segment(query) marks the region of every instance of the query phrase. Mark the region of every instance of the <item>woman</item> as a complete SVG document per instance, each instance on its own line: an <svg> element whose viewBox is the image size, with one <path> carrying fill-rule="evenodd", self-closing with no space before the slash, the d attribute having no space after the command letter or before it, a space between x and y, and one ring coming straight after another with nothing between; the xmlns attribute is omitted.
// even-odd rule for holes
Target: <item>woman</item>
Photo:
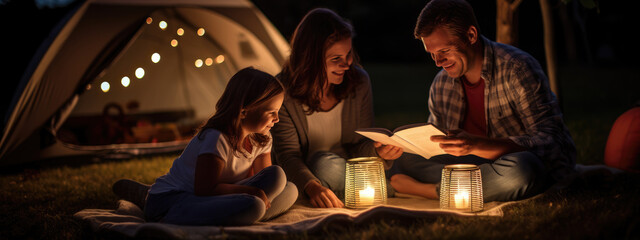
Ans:
<svg viewBox="0 0 640 240"><path fill-rule="evenodd" d="M400 156L402 152L400 148L376 144L354 132L358 128L372 127L374 119L371 85L368 75L358 64L352 46L353 29L351 25L329 9L319 8L309 12L298 25L291 41L291 55L284 65L282 71L278 76L288 90L284 103L279 113L281 122L272 129L274 140L274 156L278 164L282 166L288 177L300 190L308 196L312 205L316 207L343 207L344 203L340 199L344 196L345 163L348 158L377 155L385 159L394 159Z"/></svg>

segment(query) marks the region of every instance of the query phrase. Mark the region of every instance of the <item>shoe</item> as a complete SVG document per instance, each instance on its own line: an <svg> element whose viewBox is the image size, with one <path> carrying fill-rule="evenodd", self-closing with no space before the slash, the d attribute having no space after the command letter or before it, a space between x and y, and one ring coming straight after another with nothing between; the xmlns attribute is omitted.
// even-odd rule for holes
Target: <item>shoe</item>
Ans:
<svg viewBox="0 0 640 240"><path fill-rule="evenodd" d="M120 179L113 184L112 189L115 195L122 199L129 201L137 205L140 209L144 209L144 204L145 206L147 194L150 188L150 185L143 184L133 180L127 179Z"/></svg>

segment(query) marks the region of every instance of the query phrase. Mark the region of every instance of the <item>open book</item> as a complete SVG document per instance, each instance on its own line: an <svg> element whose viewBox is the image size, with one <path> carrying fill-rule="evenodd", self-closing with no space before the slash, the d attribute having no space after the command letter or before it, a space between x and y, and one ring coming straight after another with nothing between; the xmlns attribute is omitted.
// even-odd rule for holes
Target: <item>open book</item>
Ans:
<svg viewBox="0 0 640 240"><path fill-rule="evenodd" d="M360 134L368 138L386 145L392 145L403 148L403 151L410 153L417 154L427 159L436 155L445 154L444 150L439 147L439 143L434 142L430 140L430 137L434 135L447 135L432 124L424 123L418 123L402 126L397 128L392 132L389 130L382 128L365 128L356 130L356 133Z"/></svg>

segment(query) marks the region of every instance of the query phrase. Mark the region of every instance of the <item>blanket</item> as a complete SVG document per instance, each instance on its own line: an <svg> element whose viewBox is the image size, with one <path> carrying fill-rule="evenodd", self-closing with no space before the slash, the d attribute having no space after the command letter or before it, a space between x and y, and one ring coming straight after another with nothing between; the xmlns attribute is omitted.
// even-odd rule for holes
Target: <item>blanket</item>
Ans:
<svg viewBox="0 0 640 240"><path fill-rule="evenodd" d="M439 209L439 201L422 198L409 195L397 194L395 198L389 198L386 204L363 209L333 208L314 208L305 198L300 198L287 212L266 222L259 222L250 226L184 226L160 223L145 222L142 210L134 204L125 200L119 200L117 209L113 210L99 209L85 209L78 212L73 216L88 223L93 231L98 233L115 234L133 238L149 238L190 239L208 239L225 234L230 235L277 234L299 233L306 232L312 234L325 228L333 226L358 225L363 225L383 219L392 219L396 221L410 221L422 218L432 218L445 215L468 216L490 216L499 217L503 215L502 208L515 202L495 202L485 203L483 211L472 213L466 213L450 210Z"/></svg>
<svg viewBox="0 0 640 240"><path fill-rule="evenodd" d="M273 234L306 233L313 234L327 228L342 226L363 226L384 219L392 219L396 221L414 221L418 219L433 219L440 216L484 216L501 217L505 206L524 201L529 201L542 195L519 201L485 203L483 211L472 213L466 213L440 209L438 200L433 200L397 193L395 197L389 198L386 204L363 209L333 208L313 208L306 198L301 198L285 213L275 218L265 222L259 222L250 226L183 226L163 223L145 222L142 210L134 204L125 200L119 200L116 210L100 209L83 209L73 216L87 223L94 232L110 235L115 235L132 238L191 239L211 239L226 235L241 236L249 236L259 234ZM613 174L623 172L619 170L601 165L593 166L576 165L577 174L569 177L550 188L547 192L562 189L581 176L600 173Z"/></svg>

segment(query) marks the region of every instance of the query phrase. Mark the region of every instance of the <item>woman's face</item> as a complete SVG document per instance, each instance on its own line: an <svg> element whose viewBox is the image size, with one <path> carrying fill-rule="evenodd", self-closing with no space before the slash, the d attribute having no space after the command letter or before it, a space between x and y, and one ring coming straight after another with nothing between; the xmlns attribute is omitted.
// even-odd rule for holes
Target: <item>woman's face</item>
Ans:
<svg viewBox="0 0 640 240"><path fill-rule="evenodd" d="M353 61L352 54L352 42L351 38L347 38L337 42L330 46L325 53L325 66L328 84L335 84L337 85L342 83L346 70L348 70Z"/></svg>

